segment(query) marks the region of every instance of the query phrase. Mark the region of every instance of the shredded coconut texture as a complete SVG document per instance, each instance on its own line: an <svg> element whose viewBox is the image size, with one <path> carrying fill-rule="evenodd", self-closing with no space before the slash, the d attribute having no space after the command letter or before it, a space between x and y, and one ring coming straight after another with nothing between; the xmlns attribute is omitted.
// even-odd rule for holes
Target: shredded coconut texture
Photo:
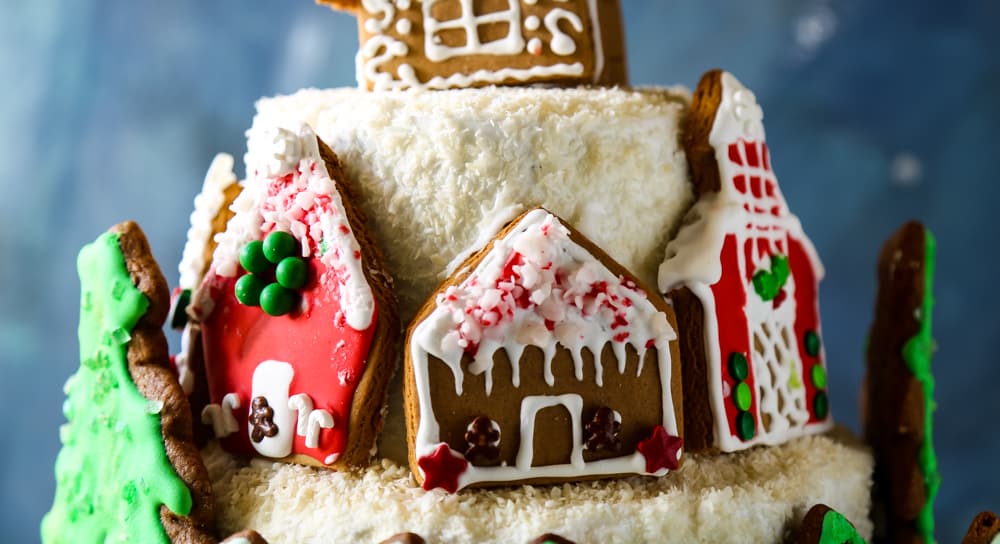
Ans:
<svg viewBox="0 0 1000 544"><path fill-rule="evenodd" d="M338 154L356 188L394 276L403 322L407 322L447 274L449 263L498 231L498 217L508 220L534 206L543 206L564 219L652 286L667 242L693 199L686 160L679 142L679 124L687 110L688 94L683 90L488 88L456 91L373 93L355 89L309 90L259 101L249 139L278 127L294 131L305 122ZM251 148L247 162L256 161Z"/></svg>
<svg viewBox="0 0 1000 544"><path fill-rule="evenodd" d="M213 443L203 451L216 497L220 529L225 534L248 528L256 529L272 543L378 542L393 534L410 530L433 542L526 542L548 531L582 542L780 542L814 504L823 503L843 513L869 539L873 528L868 516L873 462L870 453L845 431L839 429L830 435L804 437L776 447L761 447L734 454L714 456L686 455L683 468L663 478L632 478L550 486L466 490L454 495L438 490L427 492L417 486L408 469L387 459L360 472L339 472L260 460L245 462L232 458Z"/></svg>

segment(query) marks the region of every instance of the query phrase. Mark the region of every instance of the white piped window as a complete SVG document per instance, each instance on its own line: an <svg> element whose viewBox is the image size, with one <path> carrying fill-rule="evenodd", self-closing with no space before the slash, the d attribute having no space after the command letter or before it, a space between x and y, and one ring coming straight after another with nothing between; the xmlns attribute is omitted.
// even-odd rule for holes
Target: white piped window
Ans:
<svg viewBox="0 0 1000 544"><path fill-rule="evenodd" d="M423 17L425 40L425 56L433 62L440 62L456 57L475 55L515 55L524 51L525 45L521 27L521 12L519 0L508 0L506 9L479 14L474 11L474 0L424 0L423 5ZM508 32L503 38L483 43L480 37L480 30L492 25L506 25ZM459 4L461 13L458 18L442 21L434 17L435 7L447 7L447 4ZM457 31L464 34L464 42L460 45L446 45L441 37L445 33L453 33Z"/></svg>

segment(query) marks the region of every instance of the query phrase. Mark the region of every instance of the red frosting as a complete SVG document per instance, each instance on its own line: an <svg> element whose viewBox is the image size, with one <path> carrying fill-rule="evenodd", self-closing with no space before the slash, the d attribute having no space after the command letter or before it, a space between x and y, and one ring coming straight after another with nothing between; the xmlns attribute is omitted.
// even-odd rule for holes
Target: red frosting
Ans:
<svg viewBox="0 0 1000 544"><path fill-rule="evenodd" d="M295 369L288 395L304 393L310 397L315 408L329 411L334 417L334 428L321 430L318 448L306 448L304 436L295 435L292 453L308 455L324 464L328 456L343 453L348 439L349 417L354 394L364 372L377 321L377 309L369 329L357 332L346 324L340 307L338 282L331 270L318 259L309 259L309 283L301 290L305 311L297 309L290 314L279 317L268 316L260 308L241 305L234 295L235 278L222 278L210 272L205 282L216 305L202 327L206 366L211 402L218 405L226 394L237 393L242 407L234 413L239 426L239 432L220 440L225 450L240 454L256 454L248 435L247 423L254 371L261 362L271 360L289 363Z"/></svg>

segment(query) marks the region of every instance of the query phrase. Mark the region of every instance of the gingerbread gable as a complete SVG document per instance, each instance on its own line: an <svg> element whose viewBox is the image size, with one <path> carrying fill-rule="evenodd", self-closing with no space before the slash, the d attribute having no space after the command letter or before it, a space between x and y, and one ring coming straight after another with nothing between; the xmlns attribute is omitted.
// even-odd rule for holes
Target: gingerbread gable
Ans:
<svg viewBox="0 0 1000 544"><path fill-rule="evenodd" d="M371 1L319 0L323 4L354 13L359 19L360 48L357 59L359 84L371 90L414 88L442 89L544 82L570 84L627 84L624 43L618 0L379 0Z"/></svg>
<svg viewBox="0 0 1000 544"><path fill-rule="evenodd" d="M646 292L626 270L558 218L541 208L515 219L497 239L470 260L436 292L411 325L408 341L406 374L411 467L426 488L441 487L453 491L471 485L583 480L625 474L661 475L679 466L681 442L680 381L673 312L663 300Z"/></svg>
<svg viewBox="0 0 1000 544"><path fill-rule="evenodd" d="M388 374L372 367L381 364L376 354L392 351L395 313L385 295L388 278L369 269L381 270L380 255L364 244L363 221L354 214L345 195L344 175L335 156L305 125L296 133L281 128L249 142L246 188L232 205L236 213L218 242L211 267L187 312L201 325L211 402L203 411L203 422L212 426L223 447L232 452L337 467L365 462L373 443ZM364 446L351 434L362 422L367 430ZM356 421L360 404L367 408L363 422ZM380 400L369 403L364 394ZM376 381L372 373L387 377Z"/></svg>
<svg viewBox="0 0 1000 544"><path fill-rule="evenodd" d="M681 354L688 366L684 370L689 451L713 448L733 452L757 444L777 445L795 436L823 431L832 426L826 390L826 372L819 327L818 284L823 274L822 264L796 217L789 212L773 172L762 123L763 113L753 94L730 74L718 71L705 75L696 93L685 134L685 145L699 198L679 234L667 245L666 258L659 271L659 290L672 295L680 321L687 324Z"/></svg>

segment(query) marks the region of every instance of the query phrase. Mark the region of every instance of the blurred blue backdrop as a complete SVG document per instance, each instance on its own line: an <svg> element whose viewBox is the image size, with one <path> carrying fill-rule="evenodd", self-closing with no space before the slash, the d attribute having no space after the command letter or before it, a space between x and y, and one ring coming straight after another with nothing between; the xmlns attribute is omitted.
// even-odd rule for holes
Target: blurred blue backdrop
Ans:
<svg viewBox="0 0 1000 544"><path fill-rule="evenodd" d="M937 507L940 541L956 543L974 514L982 509L1000 510L1000 393L990 340L1000 337L996 216L999 191L991 175L1000 150L994 130L1000 120L1000 1L970 0L943 3L926 0L624 0L633 83L695 85L702 72L717 65L731 70L756 92L766 112L769 140L787 199L820 250L828 269L822 304L835 416L857 430L857 389L863 369L862 350L873 298L875 259L880 242L906 218L921 218L937 233L939 248L935 333L939 342L936 439L944 480ZM4 447L0 449L0 523L6 542L35 542L38 522L52 500L63 382L77 366L75 256L78 248L117 221L132 217L143 225L169 279L175 280L190 208L212 155L222 150L241 157L256 97L313 87L354 85L355 19L299 0L247 2L243 0L140 2L121 0L1 0L0 35L0 218L0 399L23 411L3 416Z"/></svg>

